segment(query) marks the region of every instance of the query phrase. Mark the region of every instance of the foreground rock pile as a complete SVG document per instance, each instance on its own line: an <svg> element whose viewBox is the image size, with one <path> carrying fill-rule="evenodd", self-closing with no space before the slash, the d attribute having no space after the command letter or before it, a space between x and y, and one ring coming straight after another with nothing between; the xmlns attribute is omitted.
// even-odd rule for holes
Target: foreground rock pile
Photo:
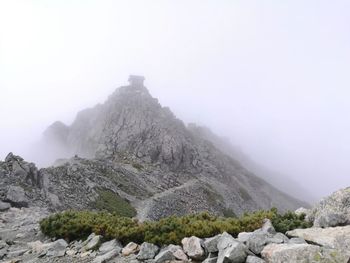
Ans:
<svg viewBox="0 0 350 263"><path fill-rule="evenodd" d="M226 233L209 238L201 239L194 236L182 239L181 245L170 245L161 247L148 243L139 244L131 243L124 246L117 240L105 241L102 236L91 234L85 241L76 241L69 243L62 239L53 241L46 238L40 233L38 221L47 215L47 211L41 208L12 208L0 214L0 262L34 262L44 263L55 262L67 262L97 263L108 262L112 263L127 262L137 263L142 262L152 263L173 262L189 262L222 263L226 262L239 263L258 263L269 262L274 263L323 262L347 263L350 257L350 226L320 229L314 228L290 231L286 235L276 232L270 221L266 220L262 227L253 232L241 233L235 238Z"/></svg>

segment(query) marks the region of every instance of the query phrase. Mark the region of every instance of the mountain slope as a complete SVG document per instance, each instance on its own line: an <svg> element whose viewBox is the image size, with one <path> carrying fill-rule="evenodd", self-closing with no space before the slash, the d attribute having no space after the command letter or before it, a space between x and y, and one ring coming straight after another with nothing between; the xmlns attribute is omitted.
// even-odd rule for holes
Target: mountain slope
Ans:
<svg viewBox="0 0 350 263"><path fill-rule="evenodd" d="M231 141L227 138L220 137L213 133L209 128L205 127L199 126L193 123L188 125L188 129L195 135L193 136L198 136L205 140L207 140L212 143L220 150L239 162L246 168L250 171L257 175L271 184L282 191L287 193L293 196L297 196L300 198L309 202L315 202L316 198L311 195L300 185L290 177L267 168L262 165L257 163L246 155L240 148L230 142Z"/></svg>
<svg viewBox="0 0 350 263"><path fill-rule="evenodd" d="M210 210L219 214L228 213L240 214L245 211L276 207L281 210L294 209L305 204L279 191L247 170L239 163L218 149L211 143L190 131L169 109L161 106L156 99L152 97L142 83L133 83L130 85L119 88L111 95L105 103L83 111L78 114L72 125L68 127L57 123L49 128L45 133L46 143L54 147L64 148L66 153L71 156L76 155L101 162L108 162L112 164L128 164L137 170L136 174L129 174L130 178L135 176L144 178L144 183L147 187L149 196L128 197L139 210L139 217L155 219L172 214L181 214L205 210Z"/></svg>

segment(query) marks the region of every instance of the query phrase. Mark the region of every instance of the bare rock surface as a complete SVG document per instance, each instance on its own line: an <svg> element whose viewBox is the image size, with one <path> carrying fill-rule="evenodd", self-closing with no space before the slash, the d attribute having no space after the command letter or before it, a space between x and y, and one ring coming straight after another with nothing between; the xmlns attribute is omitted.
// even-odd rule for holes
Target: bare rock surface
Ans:
<svg viewBox="0 0 350 263"><path fill-rule="evenodd" d="M313 208L308 216L308 219L313 222L315 227L330 227L346 225L350 225L350 187L343 189L337 191L328 197L327 197L322 200Z"/></svg>
<svg viewBox="0 0 350 263"><path fill-rule="evenodd" d="M263 259L270 263L300 263L309 262L340 263L347 263L349 259L346 255L339 253L339 251L325 248L314 245L306 244L270 244L264 248L261 254Z"/></svg>
<svg viewBox="0 0 350 263"><path fill-rule="evenodd" d="M287 236L301 238L310 243L314 243L327 248L331 248L339 250L350 258L350 226L345 226L345 227L321 228L298 229L291 231L287 232Z"/></svg>

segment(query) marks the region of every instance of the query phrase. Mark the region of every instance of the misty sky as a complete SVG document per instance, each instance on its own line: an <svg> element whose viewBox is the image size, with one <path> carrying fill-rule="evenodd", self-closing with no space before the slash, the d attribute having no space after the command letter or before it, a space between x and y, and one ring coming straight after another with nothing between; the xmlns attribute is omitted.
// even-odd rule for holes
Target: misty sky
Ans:
<svg viewBox="0 0 350 263"><path fill-rule="evenodd" d="M0 0L0 160L10 151L20 154L31 160L28 149L48 125L59 119L70 124L79 110L103 101L117 87L125 84L129 74L143 74L146 78L146 84L153 96L158 97L162 105L170 107L178 117L187 122L195 122L209 126L216 133L228 137L253 159L274 170L291 176L318 198L350 185L350 1L294 0L258 0L254 1L214 0L139 0L110 1L98 0Z"/></svg>

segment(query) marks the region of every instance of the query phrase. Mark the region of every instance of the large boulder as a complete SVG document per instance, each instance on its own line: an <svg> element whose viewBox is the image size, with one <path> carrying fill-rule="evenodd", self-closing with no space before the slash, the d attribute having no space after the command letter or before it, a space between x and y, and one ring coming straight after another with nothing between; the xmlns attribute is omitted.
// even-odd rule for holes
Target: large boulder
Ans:
<svg viewBox="0 0 350 263"><path fill-rule="evenodd" d="M291 231L287 232L288 236L296 238L300 238L309 242L310 243L317 244L329 248L336 249L349 256L350 258L350 226L343 227L325 228L326 229L318 228L298 229Z"/></svg>
<svg viewBox="0 0 350 263"><path fill-rule="evenodd" d="M9 203L8 203L0 201L0 212L2 212L7 210L12 207L11 206Z"/></svg>
<svg viewBox="0 0 350 263"><path fill-rule="evenodd" d="M219 250L218 258L217 263L224 263L228 262L235 263L244 263L246 260L248 254L247 253L248 250L245 245L239 242L240 241L233 240L231 243L226 246L226 248Z"/></svg>
<svg viewBox="0 0 350 263"><path fill-rule="evenodd" d="M260 254L266 245L272 243L276 243L278 244L283 243L287 243L289 240L284 234L280 233L276 233L276 232L270 220L266 219L262 227L251 233L243 233L238 236L238 240L242 241L254 254Z"/></svg>
<svg viewBox="0 0 350 263"><path fill-rule="evenodd" d="M212 253L218 252L218 243L221 237L221 235L218 235L211 238L206 238L203 243L203 245L205 248L207 252Z"/></svg>
<svg viewBox="0 0 350 263"><path fill-rule="evenodd" d="M107 242L102 243L102 244L99 249L99 252L103 254L109 252L113 250L117 251L117 253L120 253L122 249L122 245L115 239L112 240Z"/></svg>
<svg viewBox="0 0 350 263"><path fill-rule="evenodd" d="M168 261L175 261L177 260L186 262L187 260L188 262L188 258L187 256L181 247L176 245L170 245L168 246L163 248L155 258L154 261L156 263L162 263Z"/></svg>
<svg viewBox="0 0 350 263"><path fill-rule="evenodd" d="M337 250L325 248L319 246L306 244L268 244L263 250L261 254L263 259L270 263L303 263L307 262L336 263L347 263L349 258Z"/></svg>
<svg viewBox="0 0 350 263"><path fill-rule="evenodd" d="M308 219L314 223L314 227L329 227L342 226L350 224L350 187L342 189L334 193L330 196L324 199L313 208L311 212L308 216Z"/></svg>
<svg viewBox="0 0 350 263"><path fill-rule="evenodd" d="M53 257L63 257L65 254L67 246L68 248L68 244L65 240L61 239L60 239L56 241L51 243L52 244L47 245L46 244L47 248L46 256Z"/></svg>
<svg viewBox="0 0 350 263"><path fill-rule="evenodd" d="M99 247L102 237L103 236L97 235L93 236L94 237L90 239L90 240L83 248L84 251L95 250Z"/></svg>
<svg viewBox="0 0 350 263"><path fill-rule="evenodd" d="M206 255L205 251L202 246L202 240L194 236L193 236L189 238L184 238L182 241L183 248L185 252L191 259L198 260L204 259Z"/></svg>
<svg viewBox="0 0 350 263"><path fill-rule="evenodd" d="M19 186L10 185L7 191L7 192L5 200L6 201L12 204L13 206L18 207L28 207L29 203L29 201L23 188Z"/></svg>

